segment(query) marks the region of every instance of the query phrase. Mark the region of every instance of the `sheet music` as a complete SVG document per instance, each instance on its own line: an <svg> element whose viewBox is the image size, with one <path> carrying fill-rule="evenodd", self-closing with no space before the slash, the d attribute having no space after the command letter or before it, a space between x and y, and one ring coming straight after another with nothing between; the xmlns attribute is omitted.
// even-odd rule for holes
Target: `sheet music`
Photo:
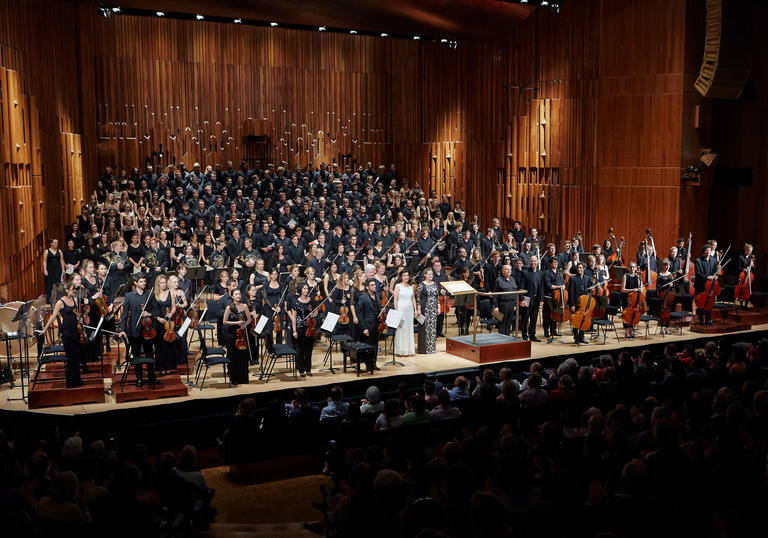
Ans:
<svg viewBox="0 0 768 538"><path fill-rule="evenodd" d="M386 325L391 328L396 329L399 327L403 319L402 313L398 310L390 309L387 314L386 321Z"/></svg>
<svg viewBox="0 0 768 538"><path fill-rule="evenodd" d="M255 334L261 335L264 329L268 322L269 318L269 316L265 315L261 315L258 321L254 330Z"/></svg>
<svg viewBox="0 0 768 538"><path fill-rule="evenodd" d="M176 335L180 338L184 338L184 336L191 323L191 318L187 317L185 320Z"/></svg>
<svg viewBox="0 0 768 538"><path fill-rule="evenodd" d="M337 314L330 312L328 312L321 327L321 330L331 333L335 328L337 323L340 316Z"/></svg>
<svg viewBox="0 0 768 538"><path fill-rule="evenodd" d="M424 315L418 314L414 319L421 325L424 323L425 319L426 319Z"/></svg>

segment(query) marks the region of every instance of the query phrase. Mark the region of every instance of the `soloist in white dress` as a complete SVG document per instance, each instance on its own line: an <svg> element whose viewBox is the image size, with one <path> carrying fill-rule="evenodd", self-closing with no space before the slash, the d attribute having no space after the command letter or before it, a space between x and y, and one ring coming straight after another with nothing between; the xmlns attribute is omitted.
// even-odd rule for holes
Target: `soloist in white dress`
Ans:
<svg viewBox="0 0 768 538"><path fill-rule="evenodd" d="M405 286L399 285L398 310L402 315L402 320L395 333L394 346L394 351L396 355L403 356L413 355L415 353L414 334L414 312L412 299L413 291L413 286Z"/></svg>

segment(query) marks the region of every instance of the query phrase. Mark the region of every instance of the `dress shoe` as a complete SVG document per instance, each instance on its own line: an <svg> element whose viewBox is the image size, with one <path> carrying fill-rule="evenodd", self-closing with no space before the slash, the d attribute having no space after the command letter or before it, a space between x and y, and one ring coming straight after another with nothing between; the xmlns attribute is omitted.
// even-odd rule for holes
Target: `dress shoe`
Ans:
<svg viewBox="0 0 768 538"><path fill-rule="evenodd" d="M556 331L557 332L552 333L552 336L555 337L562 337L562 334L561 333Z"/></svg>
<svg viewBox="0 0 768 538"><path fill-rule="evenodd" d="M539 339L535 336L530 336L529 339L532 342L541 342L541 339Z"/></svg>
<svg viewBox="0 0 768 538"><path fill-rule="evenodd" d="M158 386L163 384L164 383L160 380L156 379L155 380L151 380L149 381L149 385L154 386Z"/></svg>
<svg viewBox="0 0 768 538"><path fill-rule="evenodd" d="M584 344L588 344L588 342L583 336L579 339L579 343Z"/></svg>
<svg viewBox="0 0 768 538"><path fill-rule="evenodd" d="M144 386L145 384L145 382L141 379L137 379L136 381L136 385L139 387Z"/></svg>
<svg viewBox="0 0 768 538"><path fill-rule="evenodd" d="M306 376L311 377L314 375L310 372L306 372Z"/></svg>

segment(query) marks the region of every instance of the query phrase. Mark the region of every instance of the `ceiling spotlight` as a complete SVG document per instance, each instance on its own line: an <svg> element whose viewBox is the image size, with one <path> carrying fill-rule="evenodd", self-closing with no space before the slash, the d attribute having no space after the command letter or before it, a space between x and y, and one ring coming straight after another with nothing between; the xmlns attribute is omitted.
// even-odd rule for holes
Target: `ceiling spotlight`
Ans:
<svg viewBox="0 0 768 538"><path fill-rule="evenodd" d="M380 37L388 37L388 33L382 33L381 32Z"/></svg>
<svg viewBox="0 0 768 538"><path fill-rule="evenodd" d="M317 29L320 31L322 31L320 32L326 31L326 27L325 26L321 26Z"/></svg>
<svg viewBox="0 0 768 538"><path fill-rule="evenodd" d="M112 10L113 13L120 13L121 9L120 7L113 7Z"/></svg>
<svg viewBox="0 0 768 538"><path fill-rule="evenodd" d="M444 38L439 41L442 43L448 43L448 39Z"/></svg>
<svg viewBox="0 0 768 538"><path fill-rule="evenodd" d="M455 40L451 40L449 43L449 48L453 49L457 49L458 45L458 42Z"/></svg>
<svg viewBox="0 0 768 538"><path fill-rule="evenodd" d="M199 14L196 15L196 20L200 21L204 20L204 16Z"/></svg>
<svg viewBox="0 0 768 538"><path fill-rule="evenodd" d="M546 0L542 0L541 5L546 7L547 6L549 5L549 2Z"/></svg>
<svg viewBox="0 0 768 538"><path fill-rule="evenodd" d="M100 7L98 8L101 15L105 18L110 18L112 13L108 8L102 7Z"/></svg>
<svg viewBox="0 0 768 538"><path fill-rule="evenodd" d="M276 22L270 22L270 26L273 27L277 27L278 25L278 23Z"/></svg>
<svg viewBox="0 0 768 538"><path fill-rule="evenodd" d="M242 23L242 19L238 18L237 18L232 21L236 24L240 24Z"/></svg>
<svg viewBox="0 0 768 538"><path fill-rule="evenodd" d="M156 14L156 16L160 17L164 17L165 15L165 13L161 11L157 11Z"/></svg>
<svg viewBox="0 0 768 538"><path fill-rule="evenodd" d="M420 40L420 36L416 35L412 38L415 40Z"/></svg>
<svg viewBox="0 0 768 538"><path fill-rule="evenodd" d="M355 34L359 33L355 30L350 30L349 33L354 35Z"/></svg>
<svg viewBox="0 0 768 538"><path fill-rule="evenodd" d="M521 0L519 1L523 4L528 3L528 0Z"/></svg>

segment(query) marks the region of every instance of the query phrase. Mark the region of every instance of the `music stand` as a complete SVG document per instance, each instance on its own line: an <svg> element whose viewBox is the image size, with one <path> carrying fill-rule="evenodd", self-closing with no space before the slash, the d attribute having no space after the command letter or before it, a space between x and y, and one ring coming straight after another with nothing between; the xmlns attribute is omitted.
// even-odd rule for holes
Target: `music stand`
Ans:
<svg viewBox="0 0 768 538"><path fill-rule="evenodd" d="M387 314L386 320L386 324L389 329L397 329L402 319L402 315L398 310L390 309ZM384 363L383 366L395 366L393 365L406 366L400 362L395 359L394 345L393 341L392 359L392 360ZM385 338L385 349L386 354L386 335ZM394 341L395 336L393 334L392 338Z"/></svg>
<svg viewBox="0 0 768 538"><path fill-rule="evenodd" d="M29 381L30 359L29 355L28 338L33 335L27 334L27 323L30 310L34 305L36 301L32 300L21 305L15 315L11 318L11 322L19 322L18 330L14 333L7 333L5 338L6 346L6 353L8 357L8 361L12 364L11 357L11 351L10 340L17 340L21 341L19 348L19 372L21 384L21 398L14 398L8 397L7 401L22 401L27 403L26 388L24 380L25 370Z"/></svg>
<svg viewBox="0 0 768 538"><path fill-rule="evenodd" d="M192 282L194 287L192 291L193 295L197 295L197 290L199 285L199 281L204 280L206 274L206 270L205 266L199 266L195 267L188 267L187 272L187 278Z"/></svg>
<svg viewBox="0 0 768 538"><path fill-rule="evenodd" d="M332 362L332 352L334 344L338 344L342 341L347 341L346 339L342 340L340 339L334 340L334 333L339 319L339 315L331 312L328 312L320 328L320 330L328 334L329 336L329 346L323 360L323 366L327 363L330 364L328 368L320 369L320 372L328 371L332 374L335 374L335 369ZM346 335L337 335L340 336L348 336ZM348 337L350 341L352 337Z"/></svg>

